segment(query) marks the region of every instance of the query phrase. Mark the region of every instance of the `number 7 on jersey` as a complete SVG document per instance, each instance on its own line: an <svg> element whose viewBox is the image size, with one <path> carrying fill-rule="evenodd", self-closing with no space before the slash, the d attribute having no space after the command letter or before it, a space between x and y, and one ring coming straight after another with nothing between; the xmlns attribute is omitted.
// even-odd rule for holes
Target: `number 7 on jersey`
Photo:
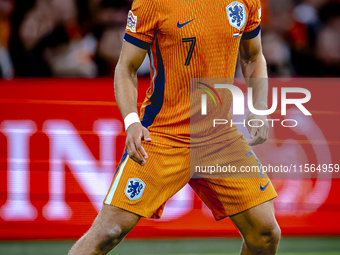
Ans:
<svg viewBox="0 0 340 255"><path fill-rule="evenodd" d="M182 39L182 43L185 42L191 42L191 43L187 57L184 65L187 66L189 65L192 57L193 52L195 47L196 41L196 37L193 37L189 38L184 38Z"/></svg>

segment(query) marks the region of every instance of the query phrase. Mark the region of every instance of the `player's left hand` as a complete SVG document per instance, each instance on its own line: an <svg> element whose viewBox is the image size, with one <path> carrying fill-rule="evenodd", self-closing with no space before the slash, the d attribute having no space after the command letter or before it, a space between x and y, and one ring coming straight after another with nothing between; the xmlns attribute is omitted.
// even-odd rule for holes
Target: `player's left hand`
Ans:
<svg viewBox="0 0 340 255"><path fill-rule="evenodd" d="M248 131L252 140L248 143L251 147L252 146L264 143L268 138L269 131L269 127L267 119L267 116L263 115L256 115L251 112L250 112L247 117L246 119L246 123ZM254 120L250 122L251 126L247 125L249 120Z"/></svg>

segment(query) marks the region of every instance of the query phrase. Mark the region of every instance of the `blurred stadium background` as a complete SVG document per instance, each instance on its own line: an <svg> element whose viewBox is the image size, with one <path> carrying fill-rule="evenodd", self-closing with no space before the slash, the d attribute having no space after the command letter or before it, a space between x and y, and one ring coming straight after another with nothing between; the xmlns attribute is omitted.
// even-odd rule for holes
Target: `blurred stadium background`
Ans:
<svg viewBox="0 0 340 255"><path fill-rule="evenodd" d="M112 80L123 39L127 13L133 0L0 0L0 254L66 254L72 243L88 229L100 208L117 164L123 152L125 136L121 117L114 99ZM308 89L319 98L309 103L308 108L313 111L313 119L304 120L304 129L296 131L279 127L275 129L267 143L255 151L263 162L278 164L295 164L316 163L339 164L340 143L339 124L340 106L338 102L340 67L340 2L327 0L262 0L262 42L270 76L287 79L307 77ZM241 242L238 232L228 218L216 223L207 209L190 188L186 187L168 202L163 218L159 220L142 220L117 249L114 254L238 254ZM340 178L324 178L315 177L296 179L287 178L272 180L280 196L275 200L276 214L284 236L278 254L324 254L331 255L340 254ZM139 105L143 100L144 94L149 85L149 63L147 58L139 71ZM242 77L239 68L235 75ZM314 77L325 78L317 81Z"/></svg>

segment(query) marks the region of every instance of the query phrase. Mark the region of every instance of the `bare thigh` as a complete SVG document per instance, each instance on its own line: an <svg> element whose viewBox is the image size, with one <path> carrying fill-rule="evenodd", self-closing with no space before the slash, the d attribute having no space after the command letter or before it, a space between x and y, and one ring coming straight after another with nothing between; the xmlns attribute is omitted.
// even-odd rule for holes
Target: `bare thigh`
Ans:
<svg viewBox="0 0 340 255"><path fill-rule="evenodd" d="M142 217L133 213L119 208L114 206L104 204L101 210L95 220L90 230L97 233L104 232L119 232L125 235L132 230L139 220Z"/></svg>
<svg viewBox="0 0 340 255"><path fill-rule="evenodd" d="M251 235L258 234L269 234L273 231L276 231L279 227L277 222L275 218L273 203L273 201L268 201L263 203L238 214L231 216L230 217L241 233L244 238Z"/></svg>
<svg viewBox="0 0 340 255"><path fill-rule="evenodd" d="M69 255L91 255L106 254L118 244L135 226L139 222L140 216L117 207L112 206L104 204L101 210L95 220L92 226L86 234L76 242L74 246L70 249Z"/></svg>

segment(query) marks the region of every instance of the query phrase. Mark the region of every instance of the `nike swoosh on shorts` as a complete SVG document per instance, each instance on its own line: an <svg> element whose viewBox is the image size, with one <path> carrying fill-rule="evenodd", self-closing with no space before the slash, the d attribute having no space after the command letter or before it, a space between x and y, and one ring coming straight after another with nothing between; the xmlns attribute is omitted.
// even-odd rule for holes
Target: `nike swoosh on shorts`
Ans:
<svg viewBox="0 0 340 255"><path fill-rule="evenodd" d="M269 180L268 182L263 188L260 184L260 190L263 191L267 188L270 182Z"/></svg>

